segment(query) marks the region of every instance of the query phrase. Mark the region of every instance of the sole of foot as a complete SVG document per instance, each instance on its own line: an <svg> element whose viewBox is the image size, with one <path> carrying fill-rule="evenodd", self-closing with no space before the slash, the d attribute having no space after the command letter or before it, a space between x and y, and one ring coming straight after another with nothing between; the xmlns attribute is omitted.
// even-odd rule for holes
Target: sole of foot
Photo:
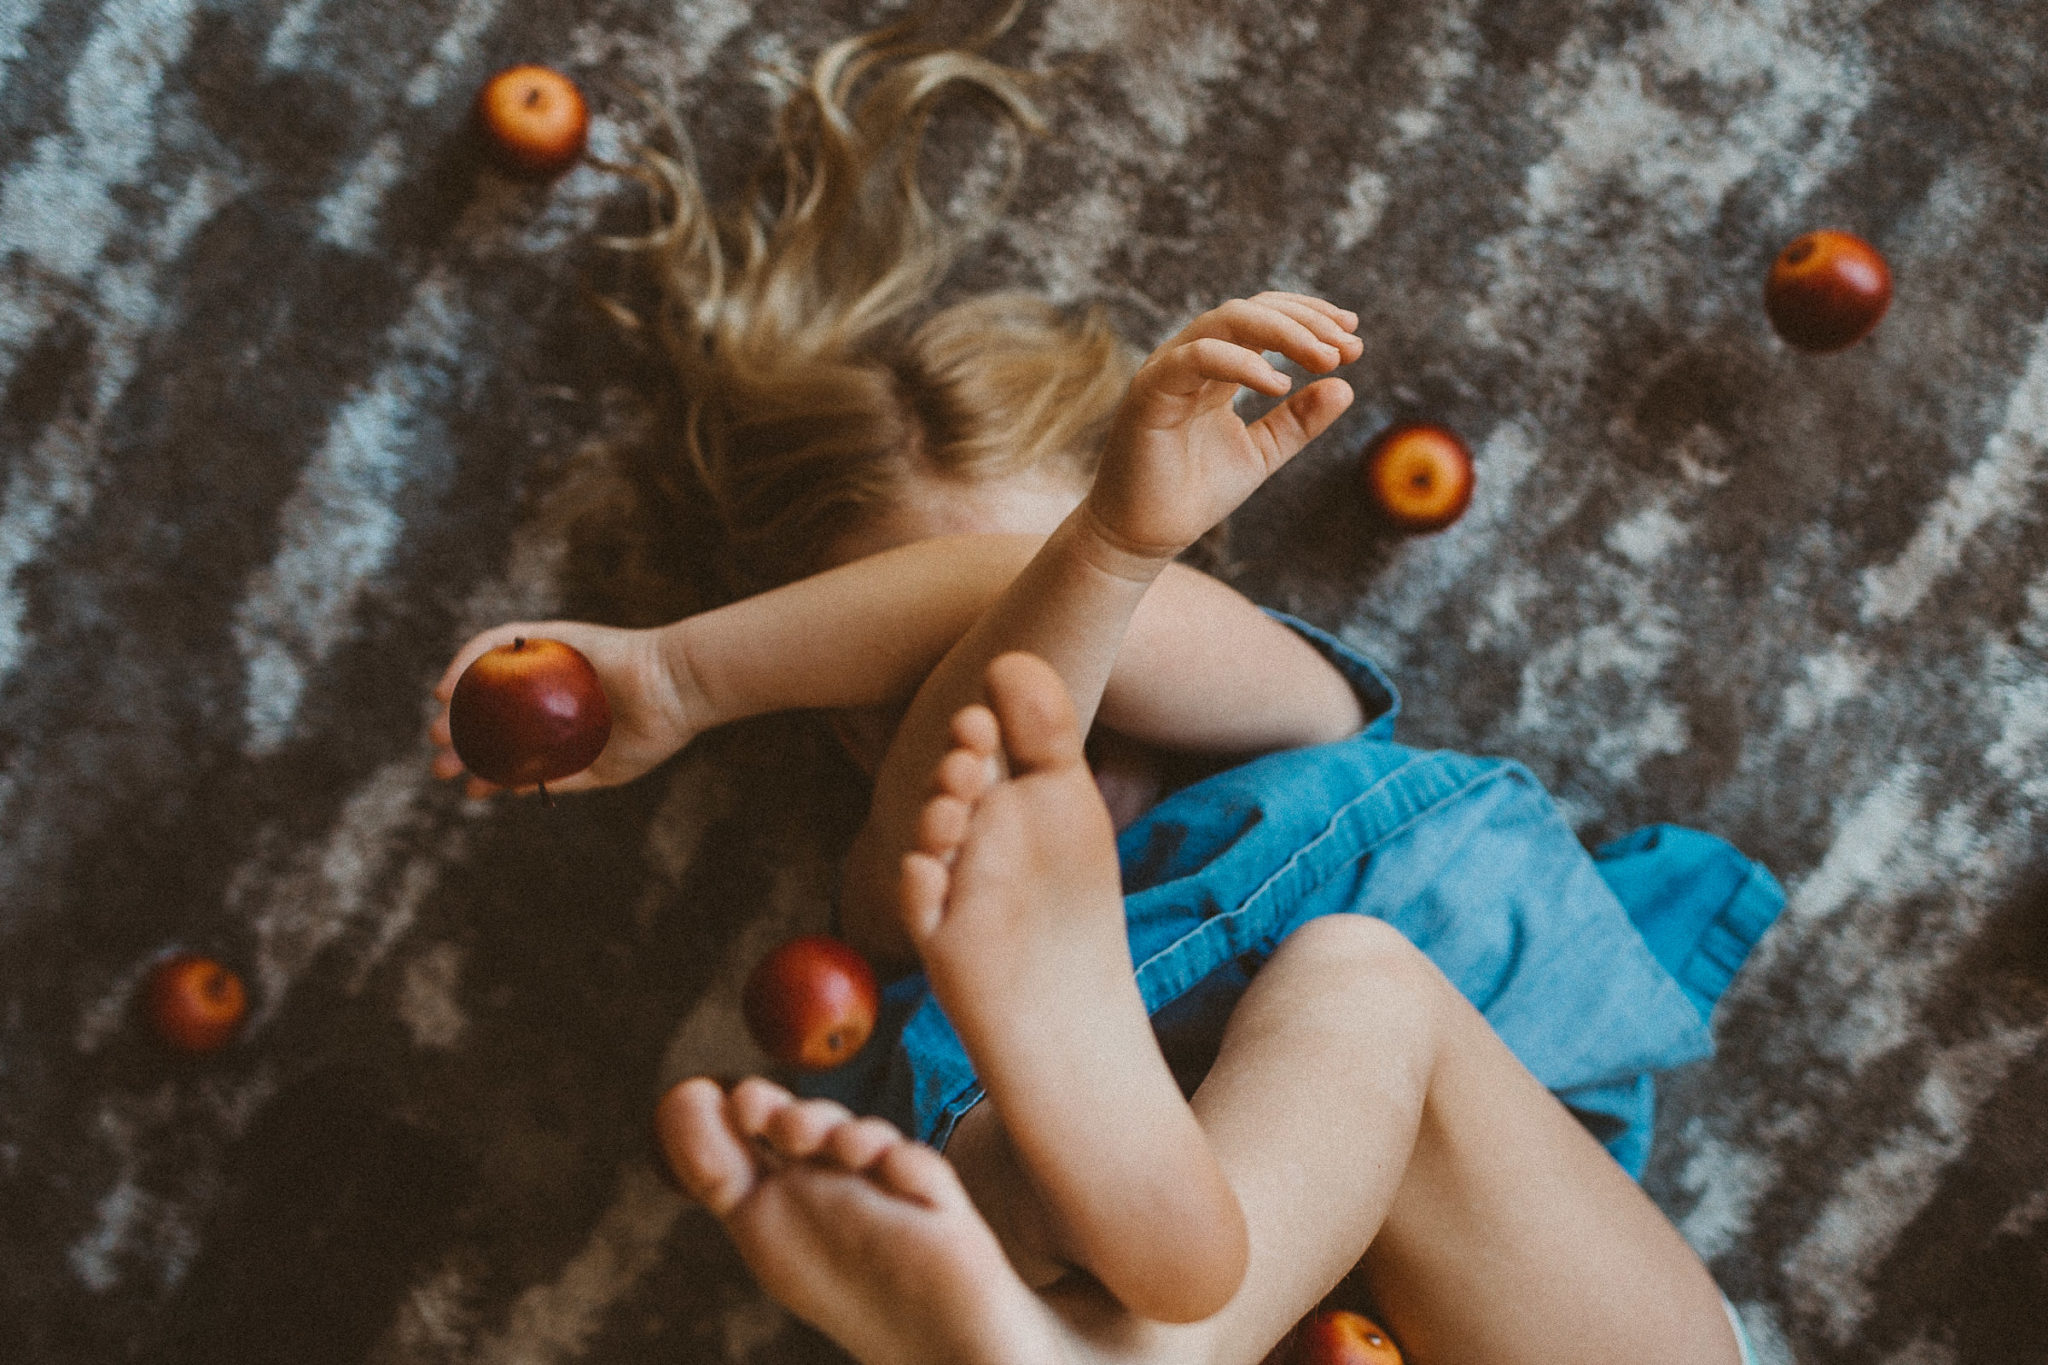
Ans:
<svg viewBox="0 0 2048 1365"><path fill-rule="evenodd" d="M728 1092L700 1077L675 1087L660 1103L656 1127L683 1190L717 1217L768 1294L868 1365L1049 1365L1064 1360L1057 1319L1014 1273L944 1157L879 1119L857 1118L831 1101L799 1100L771 1082L752 1077Z"/></svg>

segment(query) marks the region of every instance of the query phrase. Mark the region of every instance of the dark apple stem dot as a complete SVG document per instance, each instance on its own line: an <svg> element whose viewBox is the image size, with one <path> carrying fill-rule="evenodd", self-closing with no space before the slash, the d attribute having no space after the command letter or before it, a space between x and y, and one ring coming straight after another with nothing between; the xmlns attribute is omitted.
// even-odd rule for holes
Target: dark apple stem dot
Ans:
<svg viewBox="0 0 2048 1365"><path fill-rule="evenodd" d="M523 104L530 109L534 107L543 99L543 92L536 86L529 86L525 92Z"/></svg>
<svg viewBox="0 0 2048 1365"><path fill-rule="evenodd" d="M838 1053L842 1045L842 1035L836 1031L828 1035L826 1042L828 1050L834 1054Z"/></svg>
<svg viewBox="0 0 2048 1365"><path fill-rule="evenodd" d="M540 799L544 808L553 808L554 802L543 781L537 784Z"/></svg>
<svg viewBox="0 0 2048 1365"><path fill-rule="evenodd" d="M1814 245L1810 240L1803 239L1788 247L1784 256L1785 263L1790 266L1797 266L1801 264L1813 253Z"/></svg>
<svg viewBox="0 0 2048 1365"><path fill-rule="evenodd" d="M526 641L525 637L515 637L512 647L515 652L525 649Z"/></svg>

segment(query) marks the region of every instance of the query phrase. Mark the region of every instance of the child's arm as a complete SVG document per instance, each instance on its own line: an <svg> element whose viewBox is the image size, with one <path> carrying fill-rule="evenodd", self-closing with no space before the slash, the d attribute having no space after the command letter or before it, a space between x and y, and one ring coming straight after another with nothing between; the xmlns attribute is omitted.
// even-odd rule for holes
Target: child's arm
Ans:
<svg viewBox="0 0 2048 1365"><path fill-rule="evenodd" d="M916 847L915 821L929 793L930 773L951 745L950 721L959 709L981 700L986 665L1000 654L1022 650L1047 660L1067 686L1085 732L1097 710L1135 612L1173 558L1234 508L1348 406L1352 393L1340 379L1312 383L1248 426L1233 407L1240 385L1274 397L1287 393L1292 384L1260 352L1276 350L1310 370L1328 371L1360 354L1353 314L1302 296L1268 294L1212 309L1155 352L1138 372L1112 426L1097 479L1089 494L943 658L919 690L878 772L870 815L846 862L841 892L842 927L886 956L909 945L893 918L901 860Z"/></svg>
<svg viewBox="0 0 2048 1365"><path fill-rule="evenodd" d="M1312 383L1248 425L1233 406L1240 385L1277 397L1292 386L1260 353L1277 350L1310 370L1327 371L1360 353L1350 316L1318 300L1272 295L1208 312L1145 362L1119 409L1091 492L942 660L915 696L879 770L869 817L843 869L840 928L878 958L916 945L940 1006L956 1027L1007 1139L1072 1256L1122 1302L1148 1315L1185 1322L1217 1312L1239 1288L1249 1256L1249 1235L1233 1186L1157 1049L1131 968L1106 812L1082 776L1100 832L1098 882L1058 874L1060 864L1090 857L1081 821L1053 820L1059 842L1028 853L1016 811L1056 797L1078 765L1052 776L1046 752L1019 751L1036 769L1011 791L1009 831L974 858L948 823L975 820L940 765L989 761L991 744L967 744L976 716L993 732L994 714L980 709L998 656L1028 651L1042 685L1034 696L1013 685L1006 704L1040 711L1039 734L1086 732L1141 600L1175 555L1214 525L1343 411L1352 395L1341 379ZM1034 729L1013 710L1003 718L1003 744ZM942 858L976 870L963 897ZM1063 685L1076 714L1057 718L1049 711Z"/></svg>
<svg viewBox="0 0 2048 1365"><path fill-rule="evenodd" d="M432 727L436 775L452 778L463 771L447 739L445 704L460 673L483 651L521 635L562 639L588 654L605 683L615 713L614 739L590 770L550 786L560 792L612 785L641 776L707 728L785 709L855 708L904 702L1039 550L1044 538L1032 535L967 535L916 541L657 629L639 631L564 621L508 623L477 635L460 649L434 691L444 708ZM1229 587L1195 570L1170 564L1139 605L1101 703L1100 718L1130 737L1162 747L1220 753L1253 753L1324 742L1355 732L1365 719L1349 686L1318 652ZM479 779L470 780L474 795L494 789Z"/></svg>

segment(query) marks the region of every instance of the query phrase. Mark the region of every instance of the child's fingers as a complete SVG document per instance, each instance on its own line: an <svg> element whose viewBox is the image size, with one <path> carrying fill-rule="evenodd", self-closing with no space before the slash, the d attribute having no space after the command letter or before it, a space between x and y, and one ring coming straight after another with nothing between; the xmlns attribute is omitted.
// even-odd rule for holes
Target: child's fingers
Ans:
<svg viewBox="0 0 2048 1365"><path fill-rule="evenodd" d="M470 773L465 789L467 798L479 799L509 790L516 795L529 796L540 792L537 783L510 789ZM601 785L588 769L568 777L548 781L548 789L551 794L566 794L595 789ZM432 763L432 773L436 778L450 779L461 776L467 771L460 758L451 749L436 753Z"/></svg>
<svg viewBox="0 0 2048 1365"><path fill-rule="evenodd" d="M1337 352L1337 364L1347 363L1358 358L1363 352L1363 344L1350 328L1328 311L1311 306L1315 301L1292 295L1278 294L1262 294L1254 300L1288 315L1308 328L1317 338Z"/></svg>
<svg viewBox="0 0 2048 1365"><path fill-rule="evenodd" d="M1256 350L1214 337L1202 337L1170 347L1147 363L1152 386L1160 393L1186 396L1194 394L1210 383L1240 385L1275 398L1287 393L1293 381L1269 362Z"/></svg>
<svg viewBox="0 0 2048 1365"><path fill-rule="evenodd" d="M453 779L467 771L459 756L454 753L448 704L461 674L482 654L520 638L558 638L575 630L575 623L555 622L509 622L474 635L457 652L434 687L433 694L443 704L429 725L429 737L436 750L430 768L436 778ZM551 791L571 792L600 786L587 770L549 785ZM464 790L470 799L480 799L507 789L471 774ZM516 789L522 794L534 793L538 788L531 786Z"/></svg>
<svg viewBox="0 0 2048 1365"><path fill-rule="evenodd" d="M1230 301L1196 318L1174 341L1180 345L1206 338L1220 339L1254 351L1276 351L1309 368L1327 369L1342 361L1342 353L1336 343L1323 341L1311 327L1284 310L1268 305L1242 299Z"/></svg>
<svg viewBox="0 0 2048 1365"><path fill-rule="evenodd" d="M1247 434L1258 446L1270 471L1290 458L1330 426L1348 407L1353 399L1352 389L1342 379L1331 378L1318 381L1295 394L1247 427Z"/></svg>
<svg viewBox="0 0 2048 1365"><path fill-rule="evenodd" d="M1306 307L1335 321L1348 332L1355 332L1359 321L1358 314L1319 297L1288 291L1266 291L1254 297L1256 301L1269 301L1286 300Z"/></svg>

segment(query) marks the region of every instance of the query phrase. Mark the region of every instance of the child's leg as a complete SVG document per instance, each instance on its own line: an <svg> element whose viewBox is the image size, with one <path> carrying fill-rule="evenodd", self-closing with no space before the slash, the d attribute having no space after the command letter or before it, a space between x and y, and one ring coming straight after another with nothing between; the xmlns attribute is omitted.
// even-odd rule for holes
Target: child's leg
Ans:
<svg viewBox="0 0 2048 1365"><path fill-rule="evenodd" d="M1242 385L1278 398L1292 386L1260 353L1278 351L1306 368L1326 371L1359 352L1354 317L1323 301L1273 293L1224 305L1199 318L1140 367L1111 428L1093 487L1032 559L947 653L916 693L877 775L870 815L842 869L841 922L849 936L886 958L908 945L896 918L896 882L901 859L916 846L916 826L934 767L949 749L948 729L955 712L982 699L983 674L996 656L1022 650L1047 662L1064 685L1084 732L1091 724L1136 610L1169 563L1342 413L1352 395L1342 380L1325 379L1292 393L1255 422L1247 424L1233 406ZM957 1003L938 993L950 1017Z"/></svg>
<svg viewBox="0 0 2048 1365"><path fill-rule="evenodd" d="M1035 656L1012 653L987 668L989 707L967 707L955 720L957 747L938 767L939 792L924 809L919 852L903 859L903 917L939 999L968 1052L1033 1188L1042 1194L1064 1249L1135 1313L1172 1322L1204 1317L1226 1302L1243 1276L1244 1226L1234 1198L1154 1039L1127 948L1113 831L1084 759L1077 719L1060 679ZM998 757L1007 753L1011 778L993 781Z"/></svg>
<svg viewBox="0 0 2048 1365"><path fill-rule="evenodd" d="M1084 866L1111 853L1099 797L1075 777L1059 681L1033 659L1005 658L989 674L995 713L969 708L926 815L927 852L905 860L907 913L935 981L946 973L973 1010L955 1021L991 1095L957 1127L950 1150L971 1190L1027 1266L1068 1261L1093 1273L1130 1309L1187 1291L1218 1253L1206 1228L1162 1214L1220 1167L1247 1219L1251 1257L1242 1288L1195 1339L1217 1359L1254 1360L1370 1246L1366 1265L1394 1328L1428 1360L1554 1360L1562 1341L1579 1360L1721 1360L1732 1341L1705 1269L1642 1193L1520 1064L1432 963L1384 922L1345 915L1315 921L1287 939L1234 1011L1217 1061L1188 1108L1180 1103L1149 1031L1130 1037L1131 1001L1106 980L1108 967L1130 974L1127 949L1104 942ZM1022 777L990 783L984 768L999 720L1002 742L1021 756Z"/></svg>
<svg viewBox="0 0 2048 1365"><path fill-rule="evenodd" d="M1412 1361L1736 1364L1736 1343L1705 1267L1641 1190L1519 1063L1477 1012L1418 950L1382 921L1340 915L1313 922L1291 936L1256 978L1231 1020L1218 1061L1192 1101L1252 1223L1253 1253L1245 1289L1215 1325L1230 1333L1241 1310L1244 1349L1220 1357L1253 1360L1277 1318L1281 1330L1307 1307L1292 1296L1334 1283L1360 1247L1375 1296ZM1295 1279L1302 1261L1317 1264L1318 1283Z"/></svg>
<svg viewBox="0 0 2048 1365"><path fill-rule="evenodd" d="M1098 1292L1068 1281L1038 1300L1002 1258L989 1228L946 1168L876 1120L854 1120L821 1100L798 1105L764 1082L747 1082L727 1100L708 1080L686 1082L662 1102L661 1136L686 1188L722 1219L768 1291L871 1365L1021 1365L1112 1360L1177 1365L1253 1365L1364 1253L1380 1302L1414 1365L1553 1365L1738 1365L1733 1335L1703 1267L1639 1190L1534 1081L1434 967L1384 922L1345 916L1317 920L1291 936L1253 982L1232 1018L1218 1061L1193 1102L1241 1198L1251 1239L1245 1283L1216 1316L1179 1327L1134 1318Z"/></svg>
<svg viewBox="0 0 2048 1365"><path fill-rule="evenodd" d="M684 1188L722 1221L767 1292L871 1365L921 1362L939 1365L1052 1365L1066 1359L1056 1318L1017 1279L943 1158L879 1120L857 1119L829 1101L799 1101L764 1080L744 1081L729 1097L707 1079L676 1086L662 1102L656 1124Z"/></svg>

